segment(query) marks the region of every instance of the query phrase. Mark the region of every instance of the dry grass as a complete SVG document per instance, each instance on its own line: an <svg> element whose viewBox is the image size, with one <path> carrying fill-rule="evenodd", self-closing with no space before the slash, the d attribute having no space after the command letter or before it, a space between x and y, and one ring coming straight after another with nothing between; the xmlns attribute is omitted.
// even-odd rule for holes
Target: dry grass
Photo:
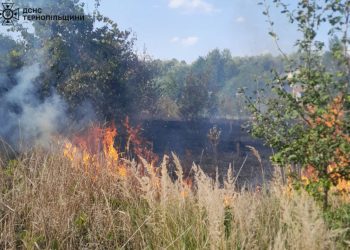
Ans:
<svg viewBox="0 0 350 250"><path fill-rule="evenodd" d="M302 192L287 191L275 181L268 190L256 192L234 191L234 176L229 172L223 188L214 180L206 176L198 166L194 166L195 179L193 187L187 184L182 177L182 169L179 160L173 155L178 179L174 182L167 174L166 157L158 171L153 171L147 163L143 163L150 174L141 177L137 172L136 163L126 162L128 169L127 177L112 176L109 171L101 171L97 174L75 167L57 151L49 153L38 150L29 154L24 154L12 161L0 161L0 243L0 249L183 249L337 249L336 236L342 232L328 229L322 217L322 213L316 203L307 195Z"/></svg>

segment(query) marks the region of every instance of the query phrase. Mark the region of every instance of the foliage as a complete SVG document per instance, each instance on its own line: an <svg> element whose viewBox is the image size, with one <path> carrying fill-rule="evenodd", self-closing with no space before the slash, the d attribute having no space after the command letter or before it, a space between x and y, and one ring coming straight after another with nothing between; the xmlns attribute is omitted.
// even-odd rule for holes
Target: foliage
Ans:
<svg viewBox="0 0 350 250"><path fill-rule="evenodd" d="M185 84L180 101L180 111L182 115L185 119L192 120L198 118L202 114L204 109L207 105L209 97L209 94L207 90L207 81L204 76L196 76L191 74L186 77Z"/></svg>
<svg viewBox="0 0 350 250"><path fill-rule="evenodd" d="M328 202L328 193L331 187L337 185L340 180L350 180L350 142L349 131L350 118L349 114L350 100L349 91L350 69L348 51L349 38L347 32L349 21L350 5L348 1L299 1L296 10L290 10L281 0L272 1L287 15L291 23L295 23L303 37L295 42L299 53L297 60L284 54L288 67L283 75L276 72L273 81L268 84L275 93L269 98L259 98L256 103L247 98L249 108L254 118L251 123L252 133L257 136L263 138L276 152L272 159L277 164L284 166L300 166L306 170L314 169L314 178L309 178L306 188L317 197L322 199L326 209ZM326 67L323 60L324 42L317 40L318 31L329 24L329 36L343 36L330 49L331 57L330 61L337 64L334 68ZM273 31L273 23L270 18L267 2L265 13L271 25L270 35L278 42L278 36ZM294 177L301 178L298 174Z"/></svg>
<svg viewBox="0 0 350 250"><path fill-rule="evenodd" d="M172 107L165 116L176 117L176 106L178 109L183 101L180 96L186 91L186 79L191 75L196 77L198 76L205 77L206 84L201 86L207 91L208 101L202 110L201 117L212 117L243 118L247 116L247 113L243 106L242 98L238 95L239 89L244 88L249 95L253 97L258 90L265 86L265 82L273 76L269 71L274 68L280 71L283 67L282 61L280 57L274 57L271 55L262 55L250 57L233 57L227 49L222 51L215 49L203 57L200 57L191 64L175 60L159 62L159 73L155 79L156 83L159 87L162 103ZM187 114L181 114L183 117ZM175 113L175 116L171 115Z"/></svg>
<svg viewBox="0 0 350 250"><path fill-rule="evenodd" d="M110 19L101 15L97 10L93 13L86 15L82 1L65 0L47 1L43 3L35 3L36 7L42 7L44 12L68 15L85 15L85 20L72 22L58 21L33 21L33 29L28 29L19 23L13 29L20 33L20 40L10 42L24 49L25 53L15 53L15 51L0 51L7 57L13 54L11 58L5 61L13 61L9 71L20 70L23 65L18 65L15 60L19 60L23 64L31 64L33 60L41 64L41 74L37 80L37 93L42 100L52 95L53 91L57 92L67 102L70 114L73 118L77 116L77 111L88 102L93 107L98 118L103 119L121 118L130 113L150 108L158 98L156 89L151 81L156 71L152 61L138 56L133 48L135 39L131 35L131 31L121 31L117 24ZM18 6L34 4L33 1L19 1Z"/></svg>
<svg viewBox="0 0 350 250"><path fill-rule="evenodd" d="M0 42L1 46L0 51L0 90L0 97L13 86L14 86L16 82L14 78L14 74L18 69L22 67L23 63L21 60L24 52L23 44L17 43L9 37L0 34Z"/></svg>
<svg viewBox="0 0 350 250"><path fill-rule="evenodd" d="M350 229L349 231L350 225L350 205L348 204L340 204L332 208L324 214L325 220L329 226L331 228L336 230L347 229L345 232L338 240L340 242L348 241L350 238Z"/></svg>
<svg viewBox="0 0 350 250"><path fill-rule="evenodd" d="M36 88L37 94L43 101L54 92L63 97L67 104L71 118L76 118L81 110L88 106L93 107L97 117L101 120L122 119L125 115L146 117L193 118L186 108L190 103L185 104L186 92L191 84L186 83L191 77L200 78L204 81L199 92L203 92L201 98L207 97L206 103L202 102L193 116L206 117L221 117L236 118L245 114L241 100L236 94L239 88L244 87L251 96L258 90L271 75L266 73L269 69L282 67L281 60L270 55L265 55L241 58L232 56L229 50L214 50L190 64L175 59L168 61L154 60L146 54L138 55L134 49L135 38L130 31L122 31L114 21L101 15L98 10L86 15L83 1L61 0L40 2L32 0L28 1L18 1L16 5L42 7L44 12L50 12L77 15L85 15L84 22L44 21L33 21L33 29L28 29L19 22L13 29L18 32L20 39L2 37L1 40L4 45L0 51L1 57L0 61L2 68L10 78L6 77L1 91L7 91L17 84L14 75L26 65L32 64L33 60L41 64L41 73L36 82Z"/></svg>

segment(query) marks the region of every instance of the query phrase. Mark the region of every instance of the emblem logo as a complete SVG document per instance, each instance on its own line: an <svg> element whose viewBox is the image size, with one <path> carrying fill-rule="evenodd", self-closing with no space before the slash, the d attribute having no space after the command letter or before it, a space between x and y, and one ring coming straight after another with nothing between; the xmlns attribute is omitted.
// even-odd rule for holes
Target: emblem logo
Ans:
<svg viewBox="0 0 350 250"><path fill-rule="evenodd" d="M20 14L19 8L14 8L14 3L2 3L2 9L0 9L0 22L5 26L9 26L14 24L14 20L15 21L19 20L19 12Z"/></svg>

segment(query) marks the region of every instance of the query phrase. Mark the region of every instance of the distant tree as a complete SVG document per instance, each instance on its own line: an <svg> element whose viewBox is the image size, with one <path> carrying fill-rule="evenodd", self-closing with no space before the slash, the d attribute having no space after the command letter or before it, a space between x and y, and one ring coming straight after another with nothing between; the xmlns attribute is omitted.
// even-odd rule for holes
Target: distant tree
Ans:
<svg viewBox="0 0 350 250"><path fill-rule="evenodd" d="M207 82L208 100L202 113L203 117L221 116L236 117L241 115L242 108L236 106L241 106L242 100L237 94L239 88L245 88L251 97L261 88L265 86L265 82L272 78L271 69L277 69L278 73L282 71L283 67L282 61L280 57L274 57L270 55L263 55L251 57L233 57L228 49L221 51L216 49L210 52L205 56L201 56L191 64L180 62L175 59L170 61L158 62L159 74L155 78L156 84L159 88L160 92L160 100L159 104L164 103L173 114L178 113L174 110L181 105L181 95L182 95L187 76L191 73L196 76L203 75ZM160 110L166 110L162 107L159 107Z"/></svg>
<svg viewBox="0 0 350 250"><path fill-rule="evenodd" d="M186 76L187 76L190 70L190 66L185 63L180 62L174 59L170 61L161 62L159 66L160 68L160 72L158 76L155 80L161 91L161 96L165 97L165 96L177 103L179 101L181 94L181 90L183 87L186 80Z"/></svg>
<svg viewBox="0 0 350 250"><path fill-rule="evenodd" d="M133 73L131 77L128 82L128 86L127 90L128 94L128 100L130 104L129 111L132 115L136 115L142 112L146 113L150 116L155 116L158 112L158 104L161 94L161 89L155 80L160 73L159 64L157 61L153 61L147 54L145 54L137 60L133 66Z"/></svg>
<svg viewBox="0 0 350 250"><path fill-rule="evenodd" d="M202 115L206 108L208 103L208 91L207 87L208 81L203 75L198 76L191 73L187 77L185 83L184 89L182 91L182 95L180 101L180 112L183 118L187 120L193 120L197 119Z"/></svg>

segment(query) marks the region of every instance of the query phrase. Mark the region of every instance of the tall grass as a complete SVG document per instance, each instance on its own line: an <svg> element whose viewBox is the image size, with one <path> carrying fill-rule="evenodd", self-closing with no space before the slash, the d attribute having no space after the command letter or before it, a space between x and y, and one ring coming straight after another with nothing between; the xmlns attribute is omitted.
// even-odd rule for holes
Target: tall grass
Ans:
<svg viewBox="0 0 350 250"><path fill-rule="evenodd" d="M265 190L254 192L235 190L234 176L230 170L223 186L209 177L197 166L194 166L194 186L188 185L184 179L181 165L176 156L172 156L176 166L177 179L173 180L167 173L167 156L156 172L146 162L142 162L149 171L149 175L140 175L137 170L138 166L135 162L123 161L129 167L127 176L112 175L109 171L94 172L76 166L56 151L49 153L38 150L19 156L14 160L8 161L2 160L0 170L0 249L185 249L336 249L342 246L337 240L343 231L341 229L333 230L327 228L319 206L306 193L287 190L279 184L277 179Z"/></svg>

